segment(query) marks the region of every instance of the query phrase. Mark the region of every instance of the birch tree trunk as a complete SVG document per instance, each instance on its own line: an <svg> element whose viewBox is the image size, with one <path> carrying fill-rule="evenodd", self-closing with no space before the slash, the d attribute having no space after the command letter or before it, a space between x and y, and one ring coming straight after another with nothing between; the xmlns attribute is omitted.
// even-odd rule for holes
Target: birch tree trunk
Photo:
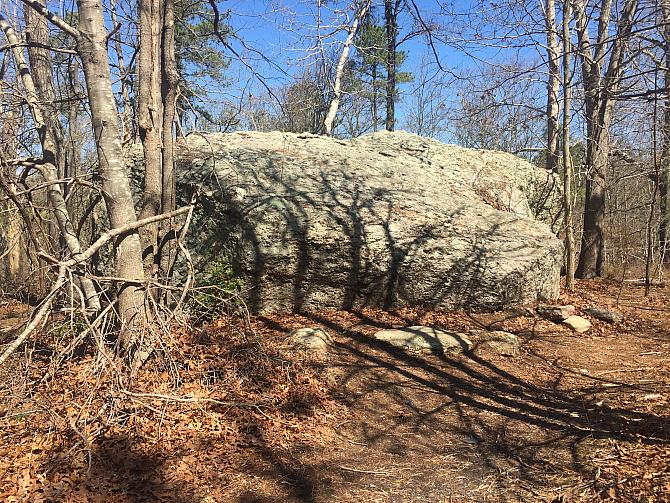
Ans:
<svg viewBox="0 0 670 503"><path fill-rule="evenodd" d="M555 0L546 0L545 9L545 19L547 42L548 72L547 95L547 155L545 167L548 171L553 172L557 171L559 162L559 100L560 82L559 59L559 50L557 38L556 13Z"/></svg>
<svg viewBox="0 0 670 503"><path fill-rule="evenodd" d="M370 6L371 0L367 0L362 6L357 8L354 17L352 24L348 28L348 35L344 43L336 69L336 73L333 88L333 96L324 123L325 131L328 136L332 136L333 124L339 107L341 96L341 84L346 62L347 62L351 46L358 31L360 23L365 16Z"/></svg>

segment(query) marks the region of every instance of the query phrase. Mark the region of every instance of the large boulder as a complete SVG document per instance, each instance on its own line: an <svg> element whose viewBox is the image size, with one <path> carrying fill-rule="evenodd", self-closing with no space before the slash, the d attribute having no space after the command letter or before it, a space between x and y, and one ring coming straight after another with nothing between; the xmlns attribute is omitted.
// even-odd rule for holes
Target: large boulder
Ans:
<svg viewBox="0 0 670 503"><path fill-rule="evenodd" d="M190 135L178 150L178 177L182 193L198 189L202 203L190 235L199 272L229 260L235 271L246 279L248 306L255 311L296 311L367 306L389 307L404 304L446 309L492 310L519 304L554 300L558 296L562 246L548 226L534 219L534 204L557 195L553 176L508 153L459 148L403 132L377 133L347 141L306 134L240 132L228 134Z"/></svg>

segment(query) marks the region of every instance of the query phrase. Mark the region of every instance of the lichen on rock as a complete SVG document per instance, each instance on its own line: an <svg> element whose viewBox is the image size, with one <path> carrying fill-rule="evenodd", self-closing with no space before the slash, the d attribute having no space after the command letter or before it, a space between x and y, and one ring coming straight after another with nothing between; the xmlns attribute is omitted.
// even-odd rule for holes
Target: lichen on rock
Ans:
<svg viewBox="0 0 670 503"><path fill-rule="evenodd" d="M557 298L563 247L547 225L532 218L539 212L532 207L542 191L556 195L553 179L543 170L508 153L465 149L403 132L376 133L350 140L285 133L238 132L226 134L190 135L177 151L179 192L199 191L200 203L190 236L198 271L217 261L230 261L246 282L248 306L255 311L292 311L369 306L421 305L434 308L487 310Z"/></svg>

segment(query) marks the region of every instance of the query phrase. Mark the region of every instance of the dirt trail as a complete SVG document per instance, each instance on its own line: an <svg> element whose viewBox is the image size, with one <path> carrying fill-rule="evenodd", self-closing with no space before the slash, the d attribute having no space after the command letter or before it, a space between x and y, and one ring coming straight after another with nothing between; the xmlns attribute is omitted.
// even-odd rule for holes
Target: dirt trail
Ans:
<svg viewBox="0 0 670 503"><path fill-rule="evenodd" d="M339 335L337 348L324 366L337 371L341 399L349 406L350 418L336 428L341 441L297 458L312 477L295 483L310 488L310 496L297 501L427 501L564 501L614 498L624 501L641 500L643 493L657 497L648 501L670 500L670 407L670 336L666 292L657 290L651 300L642 299L641 290L633 287L625 292L618 308L627 315L624 324L612 325L592 319L593 330L579 335L545 320L503 313L488 315L441 314L408 310L393 314L368 311L361 313L322 313L307 320L286 319L274 328L285 332L300 324L317 323ZM408 353L377 341L370 336L381 327L422 324L462 330L483 327L513 331L522 338L524 351L519 357L509 358L484 352L451 357ZM561 299L582 308L613 305L619 293L614 286L582 284L577 294Z"/></svg>
<svg viewBox="0 0 670 503"><path fill-rule="evenodd" d="M41 391L30 401L16 396L5 404L0 433L6 442L0 451L1 499L12 501L64 501L339 502L670 501L670 291L656 287L650 299L643 299L641 288L583 282L575 294L560 299L581 309L588 307L615 307L626 315L624 323L612 325L592 319L593 330L581 335L526 313L444 314L410 308L391 313L369 309L354 313L331 311L306 316L260 317L252 321L253 332L269 345L259 357L253 346L236 346L223 329L201 334L197 342L189 341L178 391L181 396L233 397L259 406L243 408L190 402L172 403L135 395L133 405L125 401L126 420L92 430L95 419L82 426L80 409L72 411L75 383L86 371L68 366L71 397L57 411L82 433L55 433L54 427L7 418L37 402ZM476 328L503 329L520 335L523 351L518 357L505 357L482 350L455 356L411 353L375 340L372 335L381 328L417 324L467 331ZM288 333L301 326L321 326L334 336L336 346L323 357L290 351ZM88 450L81 440L89 430L93 440ZM163 384L155 384L155 393L165 393Z"/></svg>

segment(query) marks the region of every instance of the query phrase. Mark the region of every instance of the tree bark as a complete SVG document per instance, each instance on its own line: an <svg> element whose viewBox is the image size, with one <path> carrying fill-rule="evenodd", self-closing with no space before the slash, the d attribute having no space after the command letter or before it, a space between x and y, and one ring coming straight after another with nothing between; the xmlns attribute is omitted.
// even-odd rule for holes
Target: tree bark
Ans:
<svg viewBox="0 0 670 503"><path fill-rule="evenodd" d="M179 75L176 64L175 47L174 0L164 0L164 10L161 48L162 52L162 109L163 113L162 134L162 183L161 208L163 213L174 211L176 207L176 187L174 149L174 127L176 112L177 94L179 82ZM160 228L161 242L159 248L160 276L166 279L171 273L176 251L175 241L176 237L175 220L173 218L162 221Z"/></svg>
<svg viewBox="0 0 670 503"><path fill-rule="evenodd" d="M373 130L376 133L378 129L378 109L377 96L378 98L377 89L377 67L376 62L372 67L372 108Z"/></svg>
<svg viewBox="0 0 670 503"><path fill-rule="evenodd" d="M92 123L98 156L98 167L102 181L102 189L112 229L122 227L137 220L127 171L123 161L122 145L119 130L120 120L112 87L107 51L103 11L101 0L77 0L79 12L79 26L80 34L77 38L77 48L81 57L89 99ZM118 311L121 322L121 335L119 340L122 352L128 354L136 343L140 330L148 320L144 302L144 292L141 286L145 278L142 259L142 249L138 232L134 229L119 236L114 243L116 272L119 277L132 280L118 283Z"/></svg>
<svg viewBox="0 0 670 503"><path fill-rule="evenodd" d="M22 245L21 224L21 218L17 208L12 208L12 204L9 200L0 204L1 220L5 230L4 235L6 250L1 250L5 278L9 280L10 284L17 284L22 280L21 261L21 249ZM11 107L3 115L3 119L0 125L0 160L16 157L17 150L16 131L16 117ZM13 177L9 177L10 191L14 192ZM2 172L5 167L0 164L0 180L7 174ZM2 82L0 84L0 91L4 91Z"/></svg>
<svg viewBox="0 0 670 503"><path fill-rule="evenodd" d="M161 41L162 21L161 0L139 0L139 35L140 39L137 64L138 72L138 128L144 154L144 184L140 215L140 220L158 215L161 211L162 186L163 182L162 169L162 149L161 140L162 136L161 73ZM150 278L156 275L156 259L158 255L158 236L159 222L145 226L141 231L145 275Z"/></svg>
<svg viewBox="0 0 670 503"><path fill-rule="evenodd" d="M571 292L574 288L575 264L575 246L572 192L573 180L573 166L570 148L570 117L571 101L571 55L572 49L570 28L569 24L571 16L570 4L568 0L564 0L562 25L563 33L563 133L562 141L563 167L563 202L565 237L565 247L566 289Z"/></svg>
<svg viewBox="0 0 670 503"><path fill-rule="evenodd" d="M80 128L78 107L72 105L68 112L68 144L66 152L65 173L69 176L76 176L80 174L82 162L82 153L84 140ZM69 62L68 67L68 75L69 95L76 99L79 95L81 87L79 80L79 63L78 59L73 57Z"/></svg>
<svg viewBox="0 0 670 503"><path fill-rule="evenodd" d="M44 45L49 43L47 22L45 18L40 15L32 8L25 8L24 12L26 41L29 45L28 52L30 67L30 76L33 80L37 98L36 106L40 107L42 114L42 124L37 128L42 147L42 155L45 161L56 168L49 181L65 178L65 164L62 149L64 142L60 123L58 119L58 111L54 105L55 95L52 72L51 56L48 50L43 47L29 46L33 44ZM59 239L59 225L49 221L49 232L54 242L62 245L62 239ZM45 0L35 0L41 7L46 8Z"/></svg>
<svg viewBox="0 0 670 503"><path fill-rule="evenodd" d="M609 145L609 133L613 103L613 98L617 93L621 78L623 61L632 27L632 21L638 5L638 0L625 0L618 23L616 35L610 43L609 25L612 8L612 0L604 0L599 17L597 38L594 50L590 39L585 0L575 0L574 6L578 40L577 54L581 62L585 102L585 117L587 126L586 159L587 175L583 230L579 260L575 277L586 279L602 276L604 272L605 244L604 230L606 185L606 173L608 165ZM603 62L608 52L610 56L606 71L602 73Z"/></svg>
<svg viewBox="0 0 670 503"><path fill-rule="evenodd" d="M133 135L132 118L132 107L130 99L129 90L128 77L121 42L121 38L118 32L113 36L114 47L117 59L117 63L119 74L123 107L121 115L123 127L123 142L125 144L131 141ZM110 18L114 26L118 25L115 0L110 0Z"/></svg>
<svg viewBox="0 0 670 503"><path fill-rule="evenodd" d="M52 63L49 49L35 45L49 46L49 33L46 19L30 8L24 8L26 42L29 44L28 51L30 66L30 74L33 80L39 105L43 115L43 123L40 127L40 135L43 147L43 159L57 167L56 177L61 178L65 177L64 166L64 157L61 149L64 144L62 131L58 119L58 111L54 104L55 100L55 93L52 74ZM34 0L45 7L45 0Z"/></svg>
<svg viewBox="0 0 670 503"><path fill-rule="evenodd" d="M64 166L60 146L63 142L63 137L58 131L56 112L53 108L55 96L51 73L51 62L49 54L31 52L34 48L29 48L32 69L40 80L35 79L20 47L18 35L4 18L0 15L0 26L12 47L12 51L26 94L26 100L30 108L41 141L43 164L39 165L40 172L48 184L47 197L53 211L60 234L73 258L81 253L81 247L68 210L60 183L59 166ZM48 32L45 19L31 9L27 9L25 14L27 29L34 43L48 44ZM87 307L95 311L100 310L100 302L93 281L81 276L81 285Z"/></svg>
<svg viewBox="0 0 670 503"><path fill-rule="evenodd" d="M324 121L324 127L327 135L332 137L333 124L338 110L341 97L341 85L346 63L348 58L351 46L352 45L360 23L366 14L370 6L371 0L367 0L362 6L357 7L352 24L348 28L348 34L343 46L336 69L336 73L333 88L333 97Z"/></svg>
<svg viewBox="0 0 670 503"><path fill-rule="evenodd" d="M664 46L664 56L665 62L664 77L665 97L662 132L662 143L660 161L660 169L658 183L660 216L659 219L659 245L661 252L661 258L666 263L670 262L670 256L668 248L668 194L670 163L670 90L670 45L670 0L662 0L661 5L662 18L664 23L662 31Z"/></svg>
<svg viewBox="0 0 670 503"><path fill-rule="evenodd" d="M545 167L548 171L553 172L557 171L559 162L559 98L560 82L559 59L559 51L557 38L556 13L555 0L546 0L545 9L545 19L547 43L548 71L547 96L547 154Z"/></svg>

